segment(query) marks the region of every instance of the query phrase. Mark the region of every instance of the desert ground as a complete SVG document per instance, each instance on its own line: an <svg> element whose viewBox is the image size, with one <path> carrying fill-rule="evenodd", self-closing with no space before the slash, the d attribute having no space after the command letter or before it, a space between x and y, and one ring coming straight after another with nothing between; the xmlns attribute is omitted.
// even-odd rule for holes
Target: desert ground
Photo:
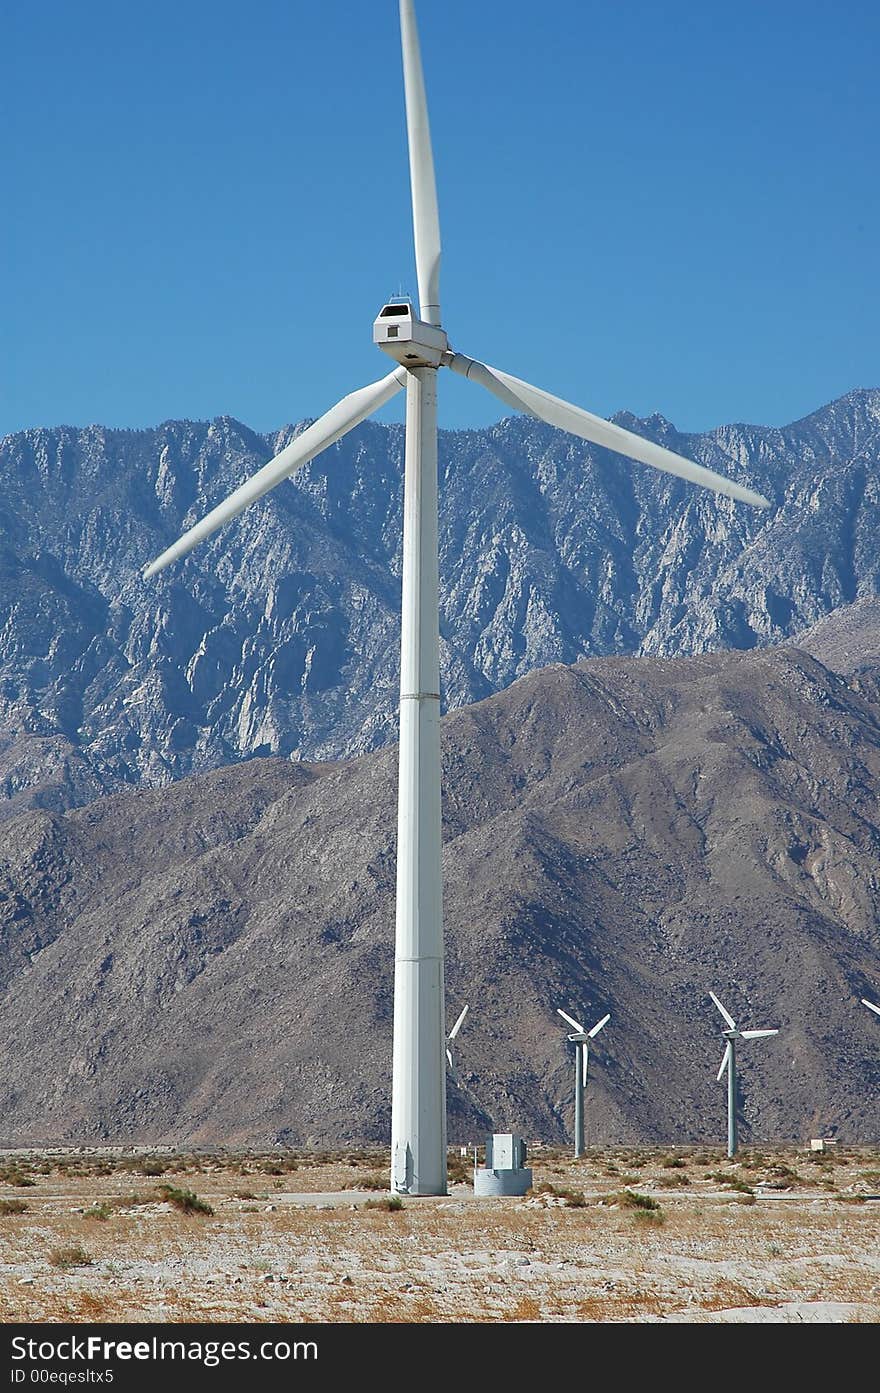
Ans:
<svg viewBox="0 0 880 1393"><path fill-rule="evenodd" d="M534 1189L523 1199L474 1199L469 1160L450 1150L450 1194L446 1198L389 1200L385 1155L380 1151L227 1153L112 1150L20 1151L0 1154L0 1315L4 1321L565 1321L875 1321L880 1319L880 1150L863 1148L744 1150L732 1164L719 1148L593 1150L577 1162L562 1151L538 1147L533 1153Z"/></svg>

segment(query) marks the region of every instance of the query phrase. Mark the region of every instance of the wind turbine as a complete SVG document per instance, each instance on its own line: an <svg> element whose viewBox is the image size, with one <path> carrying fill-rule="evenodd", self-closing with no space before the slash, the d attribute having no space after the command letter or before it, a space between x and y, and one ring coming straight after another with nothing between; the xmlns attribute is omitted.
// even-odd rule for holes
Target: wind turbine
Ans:
<svg viewBox="0 0 880 1393"><path fill-rule="evenodd" d="M737 1086L736 1065L736 1041L770 1037L779 1033L778 1028L739 1031L734 1020L715 994L710 991L709 996L723 1017L728 1027L722 1033L727 1043L717 1077L719 1083L726 1069L728 1073L728 1158L734 1157L738 1147L736 1090Z"/></svg>
<svg viewBox="0 0 880 1393"><path fill-rule="evenodd" d="M450 1071L454 1072L453 1060L451 1047L460 1030L469 1011L469 1005L466 1004L462 1010L446 1039L446 1049L445 1051Z"/></svg>
<svg viewBox="0 0 880 1393"><path fill-rule="evenodd" d="M866 999L862 998L860 1003L879 1016L880 1016L880 1006L874 1004Z"/></svg>
<svg viewBox="0 0 880 1393"><path fill-rule="evenodd" d="M588 1031L561 1008L557 1008L557 1013L575 1029L567 1037L568 1041L575 1044L575 1109L574 1155L577 1159L585 1152L584 1107L584 1092L587 1083L589 1051L589 1041L595 1038L610 1020L609 1012Z"/></svg>
<svg viewBox="0 0 880 1393"><path fill-rule="evenodd" d="M392 1190L413 1195L446 1194L444 967L442 923L440 709L438 588L437 371L443 366L485 387L513 411L523 411L590 442L754 506L769 507L766 498L710 470L486 364L453 351L441 323L439 284L441 241L428 115L413 0L399 0L419 312L402 296L382 307L373 327L373 341L397 362L389 375L344 397L147 567L145 578L165 568L371 415L405 387L407 395L404 494L397 885L392 1106Z"/></svg>

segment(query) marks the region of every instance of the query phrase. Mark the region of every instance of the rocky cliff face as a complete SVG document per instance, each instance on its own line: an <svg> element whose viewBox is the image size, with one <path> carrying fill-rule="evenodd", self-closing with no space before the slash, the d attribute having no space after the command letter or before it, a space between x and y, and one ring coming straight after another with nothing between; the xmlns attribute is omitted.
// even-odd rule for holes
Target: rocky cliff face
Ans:
<svg viewBox="0 0 880 1393"><path fill-rule="evenodd" d="M857 1000L880 991L880 685L865 676L837 677L802 651L784 648L681 659L602 658L532 673L499 695L445 717L443 729L448 1021L472 1005L456 1051L458 1079L450 1082L451 1140L476 1139L492 1126L558 1142L571 1133L572 1059L555 1007L613 1019L597 1042L587 1100L590 1142L724 1140L726 1092L714 1079L722 1053L721 1022L706 993L714 989L744 1026L780 1026L781 1035L740 1050L745 1140L801 1139L830 1131L847 1140L877 1140L880 1024ZM0 1144L119 1141L228 1143L386 1141L389 1130L397 751L389 749L328 766L265 758L181 780L165 790L130 790L63 814L33 809L7 821L0 848Z"/></svg>
<svg viewBox="0 0 880 1393"><path fill-rule="evenodd" d="M58 428L11 435L0 446L0 808L5 816L29 806L63 809L130 785L159 786L185 774L266 753L321 759L367 752L396 738L402 428L365 424L164 576L144 584L139 569L294 434L296 427L261 437L229 418L206 424L177 422L140 432ZM701 436L682 436L662 417L621 422L766 492L774 511L760 514L626 461L523 417L441 437L441 536L443 687L449 709L486 697L535 667L602 654L672 655L764 646L796 633L843 603L880 592L880 391L856 391L785 430L730 425Z"/></svg>

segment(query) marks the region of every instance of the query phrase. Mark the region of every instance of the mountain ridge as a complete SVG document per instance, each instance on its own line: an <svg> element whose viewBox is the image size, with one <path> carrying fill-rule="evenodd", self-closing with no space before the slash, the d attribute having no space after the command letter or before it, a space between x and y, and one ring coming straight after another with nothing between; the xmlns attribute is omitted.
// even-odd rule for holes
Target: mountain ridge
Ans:
<svg viewBox="0 0 880 1393"><path fill-rule="evenodd" d="M0 613L0 817L30 806L66 808L129 785L161 786L186 774L269 752L304 759L350 757L396 739L402 427L366 423L158 581L143 583L140 568L305 424L262 434L223 416L210 423L172 422L140 431L96 427L39 429L6 437L0 446ZM615 418L773 495L774 509L759 515L576 440L528 418L509 417L484 430L440 433L443 700L450 709L487 697L534 668L608 653L671 655L760 646L791 638L841 605L880 592L880 565L873 540L880 525L880 390L857 389L785 428L724 425L704 434L682 435L657 412L643 423L623 412Z"/></svg>

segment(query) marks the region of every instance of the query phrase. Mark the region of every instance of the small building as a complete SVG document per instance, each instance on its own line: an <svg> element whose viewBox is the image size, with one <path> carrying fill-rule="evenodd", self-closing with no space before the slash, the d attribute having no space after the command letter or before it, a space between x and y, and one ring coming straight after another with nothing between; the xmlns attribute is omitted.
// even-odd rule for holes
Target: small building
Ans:
<svg viewBox="0 0 880 1393"><path fill-rule="evenodd" d="M493 1134L486 1138L485 1166L474 1168L474 1191L476 1196L523 1196L532 1186L532 1170L526 1167L527 1149L523 1138L514 1134Z"/></svg>

